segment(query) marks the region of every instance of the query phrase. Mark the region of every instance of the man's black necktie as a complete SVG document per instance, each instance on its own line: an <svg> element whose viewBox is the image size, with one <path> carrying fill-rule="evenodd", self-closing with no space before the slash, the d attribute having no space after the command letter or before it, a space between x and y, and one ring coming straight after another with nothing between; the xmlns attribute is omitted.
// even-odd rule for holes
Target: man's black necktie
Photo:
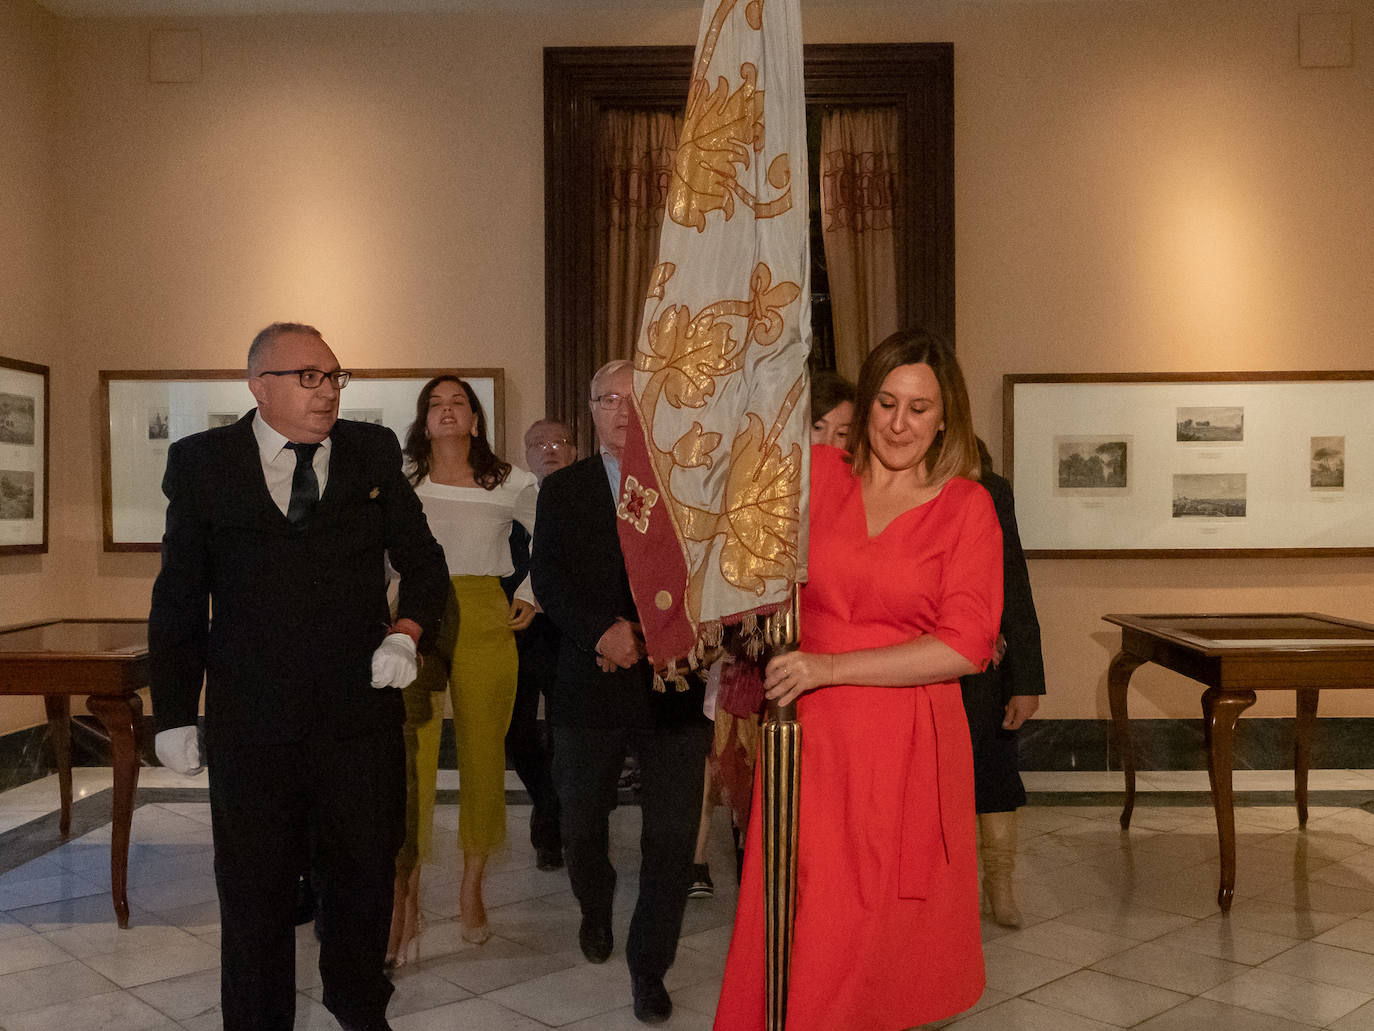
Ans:
<svg viewBox="0 0 1374 1031"><path fill-rule="evenodd" d="M290 497L287 512L287 519L295 525L302 525L308 518L319 499L319 485L313 466L314 455L321 445L320 443L300 443L288 442L285 446L295 452L296 466L293 474Z"/></svg>

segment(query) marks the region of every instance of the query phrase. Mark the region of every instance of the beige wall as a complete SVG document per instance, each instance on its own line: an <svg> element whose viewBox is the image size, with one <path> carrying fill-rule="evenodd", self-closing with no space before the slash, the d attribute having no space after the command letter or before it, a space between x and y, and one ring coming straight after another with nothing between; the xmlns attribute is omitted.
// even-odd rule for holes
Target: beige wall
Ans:
<svg viewBox="0 0 1374 1031"><path fill-rule="evenodd" d="M61 340L58 270L58 196L54 177L58 122L58 20L29 0L0 0L0 142L0 300L0 356L53 366L55 377ZM0 626L25 621L47 606L47 599L62 596L66 582L56 512L51 527L52 547L47 555L0 556ZM42 704L38 699L0 700L0 732L41 720Z"/></svg>
<svg viewBox="0 0 1374 1031"><path fill-rule="evenodd" d="M319 324L346 365L504 365L508 371L508 437L543 412L542 46L690 42L699 12L690 4L654 16L629 0L583 15L288 17L170 21L62 21L57 47L62 334L24 356L54 365L55 461L53 546L26 601L1 601L14 620L32 613L143 614L157 557L101 554L96 369L238 366L250 335L270 318L302 318ZM1298 11L1322 8L1321 0L986 4L895 1L870 7L806 5L807 39L817 42L951 40L955 43L958 338L981 427L995 447L1000 439L1000 376L1009 372L1374 368L1374 191L1374 5L1355 2L1355 67L1301 70L1296 62ZM1104 672L1113 638L1099 617L1109 611L1316 609L1374 620L1374 560L1033 562L1051 686L1045 716L1104 716ZM204 78L187 86L147 82L148 31L154 27L200 28L204 41ZM1170 674L1141 671L1139 715L1194 715L1197 692ZM1323 713L1369 714L1374 698L1324 700Z"/></svg>

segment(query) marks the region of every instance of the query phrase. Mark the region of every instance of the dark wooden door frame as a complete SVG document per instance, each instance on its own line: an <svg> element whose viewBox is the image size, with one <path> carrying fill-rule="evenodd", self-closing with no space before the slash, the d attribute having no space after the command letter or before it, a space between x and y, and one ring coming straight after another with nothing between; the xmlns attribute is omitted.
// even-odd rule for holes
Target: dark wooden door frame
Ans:
<svg viewBox="0 0 1374 1031"><path fill-rule="evenodd" d="M595 270L605 266L599 234L592 230L605 218L599 186L598 131L602 110L621 107L682 109L685 105L693 54L691 46L551 48L544 49L546 278L546 412L569 421L585 455L591 438L585 391L595 367L595 337L602 322ZM954 236L953 47L951 43L825 44L804 47L806 103L896 106L901 140L897 230L899 311L901 325L929 325L954 340Z"/></svg>

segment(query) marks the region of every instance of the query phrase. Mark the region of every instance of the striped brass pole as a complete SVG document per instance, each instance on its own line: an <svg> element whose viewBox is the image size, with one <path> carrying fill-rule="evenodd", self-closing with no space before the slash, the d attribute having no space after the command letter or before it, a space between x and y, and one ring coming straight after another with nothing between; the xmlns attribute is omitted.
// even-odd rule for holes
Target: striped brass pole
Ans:
<svg viewBox="0 0 1374 1031"><path fill-rule="evenodd" d="M796 719L795 705L780 706L770 703L760 742L760 760L763 764L762 839L765 929L765 1026L768 1031L785 1031L796 894L801 728ZM798 604L795 589L789 609L768 618L765 629L770 654L775 655L798 648Z"/></svg>

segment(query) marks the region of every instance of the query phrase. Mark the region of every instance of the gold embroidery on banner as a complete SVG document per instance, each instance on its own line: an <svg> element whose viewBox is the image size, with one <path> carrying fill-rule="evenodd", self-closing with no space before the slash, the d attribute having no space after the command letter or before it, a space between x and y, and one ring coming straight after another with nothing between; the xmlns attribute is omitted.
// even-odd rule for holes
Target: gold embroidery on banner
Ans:
<svg viewBox="0 0 1374 1031"><path fill-rule="evenodd" d="M675 465L682 468L693 468L701 466L711 467L713 462L712 454L723 438L719 432L706 432L699 422L694 422L691 428L674 444L671 453Z"/></svg>
<svg viewBox="0 0 1374 1031"><path fill-rule="evenodd" d="M767 180L781 194L773 199L756 198L738 179L736 166L749 168L753 153L763 150L765 135L764 108L765 92L757 88L757 67L748 61L739 67L740 84L733 88L725 76L718 76L714 90L709 87L708 75L720 32L737 0L721 0L706 32L690 86L683 135L674 159L674 175L667 204L668 215L675 223L704 232L708 213L720 210L727 221L734 216L736 198L761 218L773 217L791 208L790 163L782 154L770 164ZM746 20L753 31L761 31L764 0L753 0L746 6Z"/></svg>
<svg viewBox="0 0 1374 1031"><path fill-rule="evenodd" d="M630 524L641 535L647 532L651 510L659 498L658 492L652 488L643 487L633 475L627 475L624 481L622 492L617 508L617 516Z"/></svg>
<svg viewBox="0 0 1374 1031"><path fill-rule="evenodd" d="M795 442L785 454L777 441L801 398L805 377L798 377L775 413L747 412L745 427L731 441L724 506L719 513L696 508L675 497L671 485L674 470L713 466L723 436L696 423L666 451L648 433L650 457L680 539L703 544L721 538L718 566L722 576L734 586L762 597L768 579L795 578L801 494L801 449ZM660 266L653 271L657 305L635 359L636 370L651 374L639 400L644 426L653 427L660 399L674 408L702 408L716 391L716 381L741 371L743 356L751 345L769 347L782 338L788 312L800 295L800 285L787 281L774 284L771 269L762 261L751 271L749 299L719 299L693 315L685 305L662 305L675 270ZM688 571L687 611L698 614L708 564L701 560ZM743 343L733 331L743 322ZM764 414L771 418L765 431Z"/></svg>
<svg viewBox="0 0 1374 1031"><path fill-rule="evenodd" d="M722 276L695 276L668 260L653 268L635 355L637 406L657 489L686 559L688 577L679 603L695 630L706 633L701 604L707 591L734 590L761 599L797 574L805 432L799 408L805 390L805 370L759 352L802 337L803 288L756 258L752 266L721 268ZM791 158L786 152L772 154L764 168L766 90L759 87L761 63L739 60L737 76L713 75L711 66L727 19L741 3L743 16L730 24L730 32L761 32L766 0L718 0L702 39L691 82L687 110L668 195L664 238L682 242L683 251L666 250L683 263L689 235L678 228L749 233L749 222L793 211ZM638 513L629 510L631 478L626 478L621 517L647 526L649 500ZM746 368L778 383L761 395L746 378ZM657 422L661 402L680 412ZM724 284L706 292L698 284L712 278ZM722 396L729 398L729 416L716 408Z"/></svg>

